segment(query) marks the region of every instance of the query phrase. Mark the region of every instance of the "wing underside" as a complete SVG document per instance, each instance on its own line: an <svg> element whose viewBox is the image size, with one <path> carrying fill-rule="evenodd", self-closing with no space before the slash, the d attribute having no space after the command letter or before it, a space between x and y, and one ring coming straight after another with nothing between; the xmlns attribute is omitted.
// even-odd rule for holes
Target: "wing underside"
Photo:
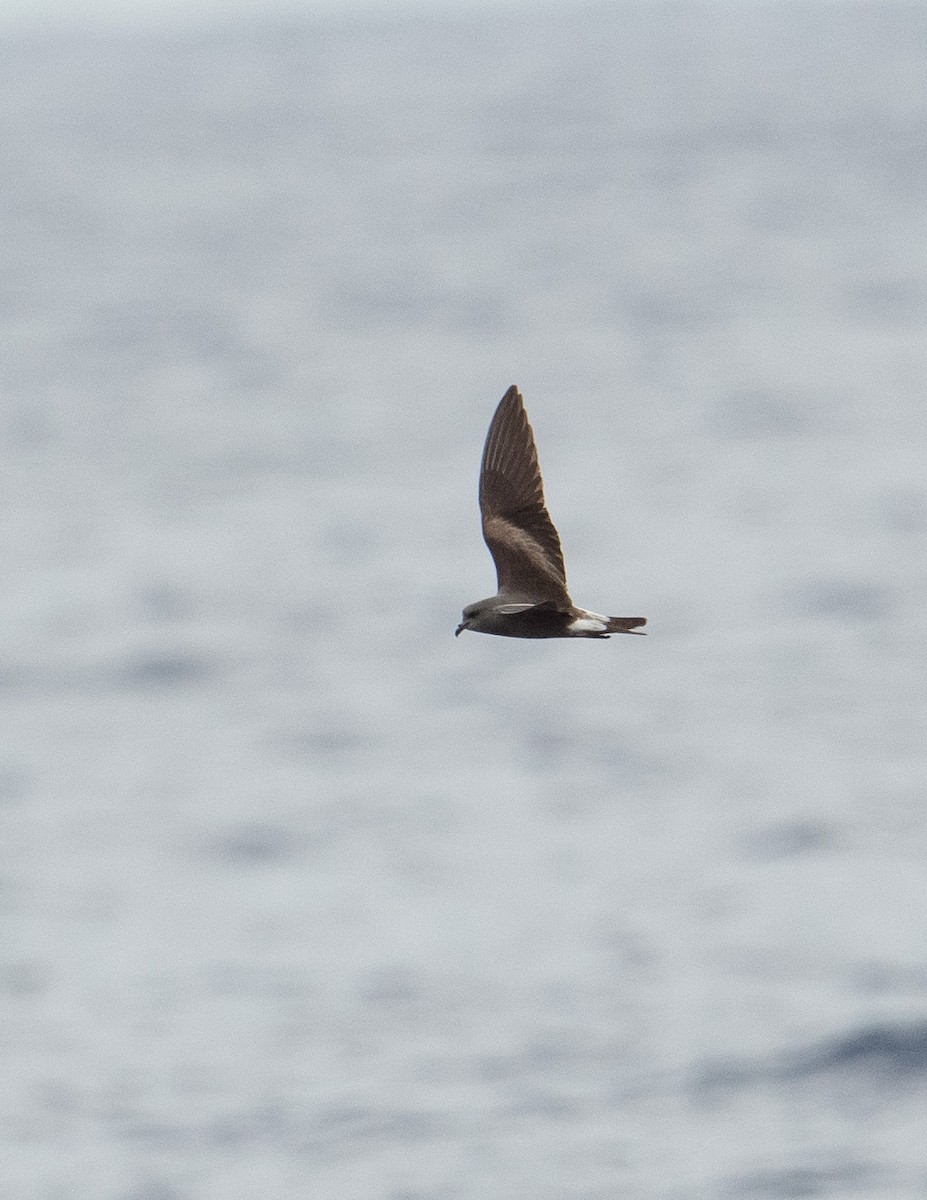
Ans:
<svg viewBox="0 0 927 1200"><path fill-rule="evenodd" d="M513 384L500 402L489 429L482 459L479 493L483 532L496 566L499 594L508 599L533 603L551 601L565 608L571 605L559 537L545 506L542 480L534 437L519 391Z"/></svg>

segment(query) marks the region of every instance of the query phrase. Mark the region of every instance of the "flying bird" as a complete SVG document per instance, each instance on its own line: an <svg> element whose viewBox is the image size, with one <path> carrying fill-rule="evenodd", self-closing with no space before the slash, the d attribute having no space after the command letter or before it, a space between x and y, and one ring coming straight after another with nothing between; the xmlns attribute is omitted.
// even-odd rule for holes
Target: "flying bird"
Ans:
<svg viewBox="0 0 927 1200"><path fill-rule="evenodd" d="M575 606L568 592L560 539L546 508L536 444L518 387L512 384L499 403L489 429L483 453L479 485L479 497L483 534L496 566L498 595L465 606L455 637L465 630L519 638L583 637L606 638L612 633L638 633L646 617L608 617Z"/></svg>

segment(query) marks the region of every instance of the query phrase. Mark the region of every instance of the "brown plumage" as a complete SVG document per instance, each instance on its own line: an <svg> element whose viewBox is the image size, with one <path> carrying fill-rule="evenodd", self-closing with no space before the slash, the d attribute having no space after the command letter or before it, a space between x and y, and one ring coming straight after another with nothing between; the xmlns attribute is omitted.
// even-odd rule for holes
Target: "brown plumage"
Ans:
<svg viewBox="0 0 927 1200"><path fill-rule="evenodd" d="M484 537L495 562L499 594L513 600L522 599L536 603L545 599L566 607L572 603L568 594L565 569L559 537L546 508L536 445L521 396L514 384L505 394L496 411L489 429L482 458L479 488L479 499Z"/></svg>
<svg viewBox="0 0 927 1200"><path fill-rule="evenodd" d="M479 492L483 534L496 565L498 595L467 607L458 634L464 629L515 637L604 637L613 632L631 633L645 623L645 618L610 618L575 607L569 595L560 540L546 507L536 445L520 393L513 384L505 393L491 422L482 457Z"/></svg>

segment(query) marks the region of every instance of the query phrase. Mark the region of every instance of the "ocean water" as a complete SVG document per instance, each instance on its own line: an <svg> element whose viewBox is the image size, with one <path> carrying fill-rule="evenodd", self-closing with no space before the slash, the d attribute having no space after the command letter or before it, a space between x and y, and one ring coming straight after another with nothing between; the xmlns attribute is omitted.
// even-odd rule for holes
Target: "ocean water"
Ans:
<svg viewBox="0 0 927 1200"><path fill-rule="evenodd" d="M927 427L926 8L910 4L624 4L297 21L282 18L142 29L7 34L0 44L0 497L0 995L2 1200L555 1200L927 1196ZM604 612L648 615L648 637L560 643L452 635L463 605L494 590L475 500L479 454L493 407L512 381L524 390L577 603Z"/></svg>

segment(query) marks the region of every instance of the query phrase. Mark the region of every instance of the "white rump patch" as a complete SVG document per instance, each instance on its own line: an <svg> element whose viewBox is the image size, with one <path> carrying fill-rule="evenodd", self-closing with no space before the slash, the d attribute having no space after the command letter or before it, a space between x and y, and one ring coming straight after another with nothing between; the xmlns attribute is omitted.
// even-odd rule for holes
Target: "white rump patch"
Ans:
<svg viewBox="0 0 927 1200"><path fill-rule="evenodd" d="M591 613L586 613L585 616L576 618L566 627L569 634L596 633L606 632L607 627L607 618Z"/></svg>

